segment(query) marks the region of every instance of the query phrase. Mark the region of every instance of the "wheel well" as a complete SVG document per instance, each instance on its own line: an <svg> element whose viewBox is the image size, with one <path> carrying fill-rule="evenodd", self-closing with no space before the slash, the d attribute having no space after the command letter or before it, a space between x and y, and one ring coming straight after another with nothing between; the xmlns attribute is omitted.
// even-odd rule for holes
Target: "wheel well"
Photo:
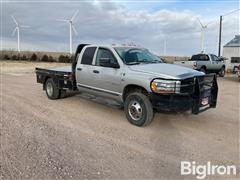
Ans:
<svg viewBox="0 0 240 180"><path fill-rule="evenodd" d="M200 68L201 69L205 69L206 71L206 66L205 65Z"/></svg>
<svg viewBox="0 0 240 180"><path fill-rule="evenodd" d="M127 85L124 89L123 94L122 98L123 96L123 100L124 102L128 94L134 91L140 92L146 95L149 95L148 91L144 88L140 86L136 85Z"/></svg>

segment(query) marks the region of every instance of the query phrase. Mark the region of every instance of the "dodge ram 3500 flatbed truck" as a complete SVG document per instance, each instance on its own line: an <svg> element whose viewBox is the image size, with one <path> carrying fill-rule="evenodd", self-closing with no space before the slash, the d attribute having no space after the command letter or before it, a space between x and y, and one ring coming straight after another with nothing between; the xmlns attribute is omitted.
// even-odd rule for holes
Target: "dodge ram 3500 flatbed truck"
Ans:
<svg viewBox="0 0 240 180"><path fill-rule="evenodd" d="M76 50L75 57L72 63L72 67L46 69L36 68L36 72L37 82L43 84L43 88L46 92L49 99L58 99L67 90L74 90L112 99L123 105L126 116L129 122L138 126L143 126L148 124L152 121L155 111L163 110L170 111L186 111L191 110L192 114L197 114L211 108L215 108L217 101L218 87L215 74L210 74L206 75L202 72L175 65L163 63L159 58L151 53L147 49L136 47L117 47L80 44Z"/></svg>

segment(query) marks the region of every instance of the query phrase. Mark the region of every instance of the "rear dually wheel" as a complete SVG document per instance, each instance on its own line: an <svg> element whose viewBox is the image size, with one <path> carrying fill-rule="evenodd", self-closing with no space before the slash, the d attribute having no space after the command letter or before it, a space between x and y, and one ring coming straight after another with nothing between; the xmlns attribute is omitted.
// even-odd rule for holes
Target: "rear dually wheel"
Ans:
<svg viewBox="0 0 240 180"><path fill-rule="evenodd" d="M45 84L45 90L48 97L48 98L53 100L55 99L59 99L60 97L60 91L57 87L52 78L51 78L47 79L47 80Z"/></svg>

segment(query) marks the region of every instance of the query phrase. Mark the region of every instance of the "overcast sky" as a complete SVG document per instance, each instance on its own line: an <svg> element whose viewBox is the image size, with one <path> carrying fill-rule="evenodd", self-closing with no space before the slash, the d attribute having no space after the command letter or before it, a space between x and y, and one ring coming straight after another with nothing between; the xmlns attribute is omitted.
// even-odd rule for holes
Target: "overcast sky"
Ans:
<svg viewBox="0 0 240 180"><path fill-rule="evenodd" d="M208 27L206 31L206 51L213 53L217 53L218 47L219 18L218 16L239 8L239 1L194 0L180 1L139 0L123 1L106 0L78 1L27 1L11 1L4 1L2 4L2 35L3 49L17 49L17 36L11 35L15 25L10 15L14 15L20 24L32 26L21 30L21 50L27 50L50 51L69 51L69 25L64 22L59 22L55 19L69 19L78 8L79 12L75 24L78 34L73 37L74 48L81 43L114 44L120 44L133 42L149 49L159 55L163 55L164 41L166 38L167 50L167 55L189 55L200 52L201 48L200 39L200 35L201 27L195 17L199 17L204 24L213 21ZM223 44L227 43L237 34L239 34L239 11L224 17L223 26Z"/></svg>

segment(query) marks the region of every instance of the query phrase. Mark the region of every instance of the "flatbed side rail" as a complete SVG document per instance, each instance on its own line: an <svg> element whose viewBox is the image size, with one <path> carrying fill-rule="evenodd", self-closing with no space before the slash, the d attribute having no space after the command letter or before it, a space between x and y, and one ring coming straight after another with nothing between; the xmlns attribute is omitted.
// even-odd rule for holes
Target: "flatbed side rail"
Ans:
<svg viewBox="0 0 240 180"><path fill-rule="evenodd" d="M52 78L55 83L59 89L64 89L75 90L75 81L70 77L72 77L71 72L56 71L52 70L45 69L39 68L35 68L36 78L37 76L37 82L43 84L43 88L45 91L45 83L48 78Z"/></svg>

